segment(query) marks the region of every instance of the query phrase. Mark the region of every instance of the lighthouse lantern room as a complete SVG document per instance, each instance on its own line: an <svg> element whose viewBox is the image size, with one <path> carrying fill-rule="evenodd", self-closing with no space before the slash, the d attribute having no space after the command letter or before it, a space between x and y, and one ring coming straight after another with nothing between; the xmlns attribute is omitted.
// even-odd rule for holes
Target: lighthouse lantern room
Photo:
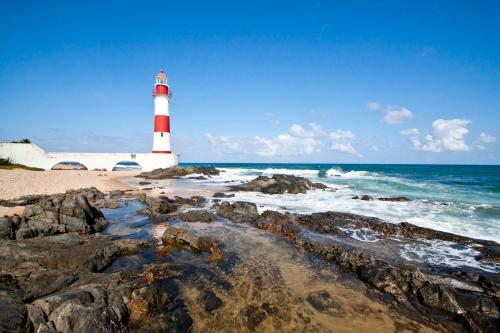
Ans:
<svg viewBox="0 0 500 333"><path fill-rule="evenodd" d="M156 77L155 86L152 94L154 98L155 111L154 114L154 132L152 153L157 154L171 154L170 135L169 101L171 95L167 81L167 77L164 71L160 70Z"/></svg>

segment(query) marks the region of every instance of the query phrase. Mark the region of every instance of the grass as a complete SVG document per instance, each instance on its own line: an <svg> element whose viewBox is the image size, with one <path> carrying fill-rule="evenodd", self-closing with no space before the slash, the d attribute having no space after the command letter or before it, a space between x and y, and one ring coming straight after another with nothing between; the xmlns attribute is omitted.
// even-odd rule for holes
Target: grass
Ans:
<svg viewBox="0 0 500 333"><path fill-rule="evenodd" d="M44 169L33 167L26 166L21 164L17 164L10 158L0 158L0 169L7 170L22 169L32 171L43 171Z"/></svg>
<svg viewBox="0 0 500 333"><path fill-rule="evenodd" d="M21 164L10 164L8 165L0 165L0 170L7 170L22 169L32 171L44 171L44 169L40 168L26 166Z"/></svg>

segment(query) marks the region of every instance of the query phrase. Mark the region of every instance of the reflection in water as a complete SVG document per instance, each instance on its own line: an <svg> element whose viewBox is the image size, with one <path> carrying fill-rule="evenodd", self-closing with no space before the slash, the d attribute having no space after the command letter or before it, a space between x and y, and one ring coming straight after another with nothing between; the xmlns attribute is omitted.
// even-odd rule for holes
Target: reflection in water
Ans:
<svg viewBox="0 0 500 333"><path fill-rule="evenodd" d="M194 322L193 332L356 332L364 330L372 332L416 331L429 332L433 330L394 311L388 305L367 296L367 291L363 283L337 271L334 266L306 253L271 234L257 230L250 226L231 223L223 220L211 223L183 223L177 220L155 224L145 217L136 214L136 210L143 206L133 200L125 207L115 210L104 210L105 215L112 222L106 233L122 237L149 238L160 239L165 228L178 227L189 229L193 234L209 236L222 242L224 255L231 259L215 264L204 254L200 255L189 251L172 250L161 247L154 247L140 254L118 259L108 268L107 272L130 271L141 271L144 264L166 262L183 264L196 268L181 281L183 294ZM207 291L221 300L222 304L207 310L207 303L201 301Z"/></svg>

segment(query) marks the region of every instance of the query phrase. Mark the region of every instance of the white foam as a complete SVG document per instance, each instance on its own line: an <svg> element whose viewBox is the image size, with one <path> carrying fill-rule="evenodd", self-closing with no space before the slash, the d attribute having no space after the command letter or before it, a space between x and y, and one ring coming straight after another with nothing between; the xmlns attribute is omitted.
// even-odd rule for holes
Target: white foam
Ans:
<svg viewBox="0 0 500 333"><path fill-rule="evenodd" d="M443 265L451 267L459 267L463 266L472 267L493 273L500 272L500 265L483 263L474 258L480 253L469 245L464 245L446 241L432 240L421 240L417 243L406 244L401 247L400 256L409 261L425 262L434 265Z"/></svg>

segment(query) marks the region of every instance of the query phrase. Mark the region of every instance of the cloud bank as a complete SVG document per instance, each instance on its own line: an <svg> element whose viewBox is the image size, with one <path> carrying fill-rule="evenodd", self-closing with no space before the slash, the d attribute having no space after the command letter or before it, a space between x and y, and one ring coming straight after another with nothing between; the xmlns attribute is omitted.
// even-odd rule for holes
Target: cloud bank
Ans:
<svg viewBox="0 0 500 333"><path fill-rule="evenodd" d="M339 130L329 133L316 123L310 123L307 128L297 124L293 124L286 133L280 134L274 137L250 136L219 136L208 133L205 134L211 150L216 153L253 155L263 157L288 156L309 155L322 152L325 148L332 151L361 156L354 147L353 144L356 138L355 134L351 131Z"/></svg>

